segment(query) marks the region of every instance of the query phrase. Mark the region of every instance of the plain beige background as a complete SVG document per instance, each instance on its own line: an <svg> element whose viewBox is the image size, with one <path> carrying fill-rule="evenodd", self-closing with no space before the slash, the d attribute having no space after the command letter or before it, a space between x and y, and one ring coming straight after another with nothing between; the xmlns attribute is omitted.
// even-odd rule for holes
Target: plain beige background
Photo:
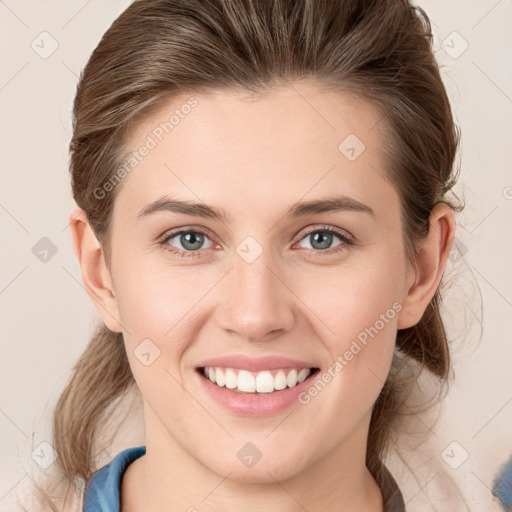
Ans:
<svg viewBox="0 0 512 512"><path fill-rule="evenodd" d="M44 453L43 461L51 462L50 414L74 363L86 345L94 325L99 318L82 285L79 268L72 249L67 219L75 204L71 197L68 168L68 145L71 134L71 107L79 74L105 30L130 2L126 0L45 0L0 0L0 38L2 61L0 66L1 164L0 221L4 246L0 276L0 305L2 313L2 342L0 415L1 439L0 508L4 509L17 490L29 480L27 471L40 461L36 454ZM468 490L474 510L490 510L479 500L489 496L494 473L512 452L512 342L507 321L512 317L512 228L512 135L512 0L424 0L417 2L430 16L435 36L436 54L462 135L460 156L461 178L456 192L466 200L466 210L458 216L457 238L445 275L450 283L446 293L445 317L452 345L456 377L431 436L429 452L435 463ZM410 491L405 496L412 504L420 491ZM135 438L143 442L138 431Z"/></svg>

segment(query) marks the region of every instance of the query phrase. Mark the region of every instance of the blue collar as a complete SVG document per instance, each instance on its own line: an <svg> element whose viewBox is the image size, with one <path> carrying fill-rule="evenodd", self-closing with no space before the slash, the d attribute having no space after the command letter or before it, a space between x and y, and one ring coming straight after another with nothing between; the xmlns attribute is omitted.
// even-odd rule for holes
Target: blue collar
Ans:
<svg viewBox="0 0 512 512"><path fill-rule="evenodd" d="M146 450L146 446L140 446L123 450L112 459L110 463L97 470L89 479L85 491L83 512L119 512L120 508L120 485L124 471L131 462L145 454Z"/></svg>

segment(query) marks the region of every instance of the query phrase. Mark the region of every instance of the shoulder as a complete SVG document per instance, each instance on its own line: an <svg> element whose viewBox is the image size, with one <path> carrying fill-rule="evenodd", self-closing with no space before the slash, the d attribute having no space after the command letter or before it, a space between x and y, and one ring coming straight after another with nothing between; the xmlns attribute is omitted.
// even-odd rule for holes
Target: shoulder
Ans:
<svg viewBox="0 0 512 512"><path fill-rule="evenodd" d="M112 504L112 507L105 510L118 510L117 506L122 475L130 463L145 454L145 445L122 450L107 463L94 472L87 482L80 487L76 485L64 482L50 485L48 481L44 479L44 475L26 475L2 501L2 511L17 512L31 512L36 510L40 512L83 512L104 510L103 504Z"/></svg>
<svg viewBox="0 0 512 512"><path fill-rule="evenodd" d="M124 473L130 463L144 455L146 450L144 445L125 449L119 453L108 463L92 474L86 486L83 500L84 508L84 512L103 510L113 511L117 511L119 507L119 501L121 489L121 481Z"/></svg>

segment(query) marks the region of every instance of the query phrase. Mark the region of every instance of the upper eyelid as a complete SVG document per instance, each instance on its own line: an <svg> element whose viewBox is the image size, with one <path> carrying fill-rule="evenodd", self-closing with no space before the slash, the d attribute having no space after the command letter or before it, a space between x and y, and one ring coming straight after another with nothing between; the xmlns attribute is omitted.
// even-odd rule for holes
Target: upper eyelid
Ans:
<svg viewBox="0 0 512 512"><path fill-rule="evenodd" d="M339 236L344 235L348 238L353 239L354 237L346 230L342 228L338 228L322 225L324 226L314 226L310 228L306 228L304 232L304 236L305 236L313 232L320 231L327 231L332 232L338 235ZM302 230L297 233L298 235Z"/></svg>
<svg viewBox="0 0 512 512"><path fill-rule="evenodd" d="M206 228L203 227L185 226L183 227L170 229L165 231L158 239L164 241L171 237L173 237L181 233L186 232L195 232L204 233L212 238L215 238L215 236L212 236L212 232Z"/></svg>

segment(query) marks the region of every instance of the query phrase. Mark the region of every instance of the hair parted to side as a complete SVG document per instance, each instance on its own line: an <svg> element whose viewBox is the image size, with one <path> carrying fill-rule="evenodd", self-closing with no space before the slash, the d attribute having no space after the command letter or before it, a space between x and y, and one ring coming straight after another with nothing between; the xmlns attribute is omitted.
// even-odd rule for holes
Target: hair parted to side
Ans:
<svg viewBox="0 0 512 512"><path fill-rule="evenodd" d="M94 191L108 181L122 162L128 131L145 115L176 95L219 89L259 93L279 84L307 78L334 89L352 92L370 101L380 113L388 135L386 157L387 176L401 196L404 247L409 260L414 261L416 243L428 234L429 214L437 202L445 202L458 212L463 208L447 198L459 175L453 169L460 136L432 49L432 37L429 19L422 9L405 0L186 0L136 0L115 20L100 41L81 74L74 104L70 167L74 200L84 210L109 262L110 220L118 186L99 200ZM83 487L96 467L93 459L95 435L108 407L134 384L121 334L113 333L101 324L73 369L69 382L54 411L53 446L58 454L57 463L63 481ZM440 313L441 292L439 288L418 325L398 332L392 370L374 406L367 448L367 466L380 486L382 464L396 418L403 413L408 389L424 367L438 380L440 390L447 384L450 371L449 347ZM420 370L407 374L401 370L408 364Z"/></svg>

